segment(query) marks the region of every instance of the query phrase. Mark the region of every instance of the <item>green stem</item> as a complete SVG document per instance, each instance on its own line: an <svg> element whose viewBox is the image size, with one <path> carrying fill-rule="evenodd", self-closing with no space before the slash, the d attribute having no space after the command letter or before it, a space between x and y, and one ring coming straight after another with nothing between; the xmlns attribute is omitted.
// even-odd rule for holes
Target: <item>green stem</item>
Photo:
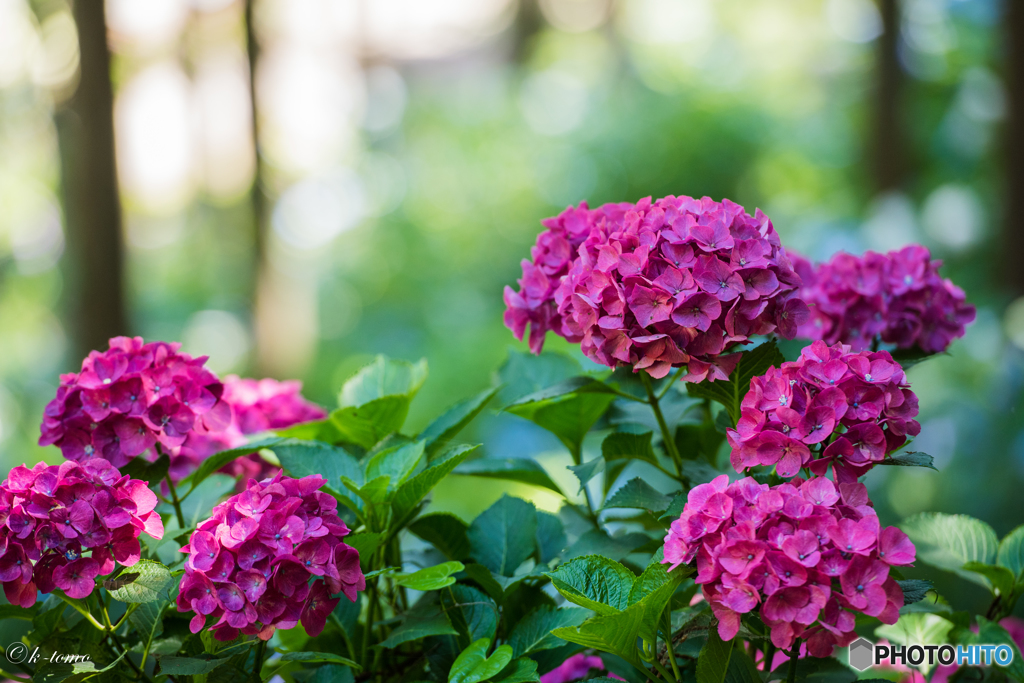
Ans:
<svg viewBox="0 0 1024 683"><path fill-rule="evenodd" d="M674 373L663 389L659 392L658 397L659 400L663 398L667 394L670 389L681 376L687 372L687 366L683 366Z"/></svg>
<svg viewBox="0 0 1024 683"><path fill-rule="evenodd" d="M254 680L259 682L262 678L261 675L263 666L266 648L266 641L260 639L256 652L253 673Z"/></svg>
<svg viewBox="0 0 1024 683"><path fill-rule="evenodd" d="M332 623L340 633L345 644L350 657L354 659L357 655L345 628L344 627L337 616L332 612L329 617Z"/></svg>
<svg viewBox="0 0 1024 683"><path fill-rule="evenodd" d="M663 414L660 408L659 401L653 390L650 377L645 371L640 371L640 376L648 396L648 402L653 411L659 426L661 432L665 450L673 461L677 471L677 478L682 482L682 462L675 443L674 438L666 422Z"/></svg>
<svg viewBox="0 0 1024 683"><path fill-rule="evenodd" d="M598 524L598 520L589 486L585 484L581 487L584 493L587 505L588 516L596 527ZM582 464L582 444L578 447L570 449L570 454L575 466Z"/></svg>
<svg viewBox="0 0 1024 683"><path fill-rule="evenodd" d="M165 479L168 485L171 496L172 502L180 529L184 530L186 527L180 501L178 498L175 486L169 474L168 474Z"/></svg>
<svg viewBox="0 0 1024 683"><path fill-rule="evenodd" d="M73 599L68 597L61 591L54 591L52 595L55 595L81 614L85 618L96 628L101 631L107 632L107 627L105 626L95 619L89 611L83 608Z"/></svg>
<svg viewBox="0 0 1024 683"><path fill-rule="evenodd" d="M664 614L664 634L667 656L676 680L681 682L682 678L676 660L672 642L671 614L670 610L666 610Z"/></svg>
<svg viewBox="0 0 1024 683"><path fill-rule="evenodd" d="M794 644L789 654L789 662L788 683L795 683L796 677L797 660L799 655L800 639L798 638L794 640Z"/></svg>
<svg viewBox="0 0 1024 683"><path fill-rule="evenodd" d="M776 650L776 645L768 638L765 651L765 671L770 673Z"/></svg>
<svg viewBox="0 0 1024 683"><path fill-rule="evenodd" d="M657 661L657 657L652 662L655 668L664 679L666 681L677 681L679 678L673 678L672 674L662 665Z"/></svg>

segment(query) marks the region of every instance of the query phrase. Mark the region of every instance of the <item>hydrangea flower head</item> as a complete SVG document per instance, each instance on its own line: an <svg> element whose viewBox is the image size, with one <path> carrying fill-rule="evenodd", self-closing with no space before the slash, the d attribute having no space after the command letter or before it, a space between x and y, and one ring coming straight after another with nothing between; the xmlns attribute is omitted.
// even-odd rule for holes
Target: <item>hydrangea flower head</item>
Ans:
<svg viewBox="0 0 1024 683"><path fill-rule="evenodd" d="M890 566L912 565L916 550L909 538L894 526L882 529L862 483L840 484L838 488L828 479L795 480L771 488L748 477L731 484L725 474L690 490L682 515L672 523L664 546L664 562L673 567L696 560L698 583L718 620L721 639L730 640L739 632L740 615L756 610L771 632L771 640L779 649L790 649L796 637L805 639L811 656L830 657L835 646L846 646L855 639L855 612L871 615L890 625L896 622L904 602L902 590L889 573Z"/></svg>
<svg viewBox="0 0 1024 683"><path fill-rule="evenodd" d="M341 540L350 531L337 514L337 500L319 490L326 481L317 474L297 480L279 474L261 482L250 480L246 489L213 508L212 517L199 524L182 551L188 554L177 600L178 611L195 613L189 626L194 634L202 630L210 618L214 635L221 640L233 640L239 632L268 640L277 628L290 629L301 621L309 635L319 635L339 599L330 597L340 592L354 602L358 591L365 590L365 579L359 565L359 552Z"/></svg>
<svg viewBox="0 0 1024 683"><path fill-rule="evenodd" d="M974 321L976 308L966 302L964 292L948 279L944 279L937 273L942 261L931 259L929 251L921 245L912 245L899 250L881 254L869 251L862 256L840 253L816 267L799 257L793 260L804 282L798 294L811 307L811 317L798 329L799 336L811 339L822 339L831 344L843 342L858 350L867 349L876 337L902 348L918 347L928 353L943 352L955 339L964 335L966 325Z"/></svg>
<svg viewBox="0 0 1024 683"><path fill-rule="evenodd" d="M568 683L586 678L593 671L605 673L605 666L600 657L583 653L579 653L569 657L560 665L540 677L540 683ZM613 673L609 673L606 677L618 680L624 680Z"/></svg>
<svg viewBox="0 0 1024 683"><path fill-rule="evenodd" d="M831 465L836 482L852 483L865 472L920 432L920 425L914 418L918 413L918 400L907 384L903 370L887 351L853 352L849 346L838 344L830 347L820 340L803 349L797 361L783 363L780 369L771 368L762 376L752 378L750 389L741 403L741 416L735 428L727 431L732 463L738 473L757 465L775 466L778 476L792 477L807 465L814 474L823 475Z"/></svg>
<svg viewBox="0 0 1024 683"><path fill-rule="evenodd" d="M727 350L753 336L776 332L791 339L808 315L807 307L793 296L800 282L769 219L758 210L753 218L734 202L669 196L653 202L648 198L634 204L611 204L590 211L584 203L544 222L549 229L539 237L530 262L524 260L519 292L506 288L506 323L521 340L529 323L531 350L539 352L548 329L570 341L579 342L585 355L611 368L624 363L660 379L673 367L688 366L687 381L727 377L730 368L720 365L717 358Z"/></svg>
<svg viewBox="0 0 1024 683"><path fill-rule="evenodd" d="M13 604L28 608L35 603L38 590L48 594L58 587L71 598L84 598L93 591L96 577L111 574L117 563L130 567L140 560L141 547L137 537L144 532L159 540L164 535L161 517L154 510L158 500L144 482L124 477L106 460L95 458L80 462L66 462L58 466L39 463L30 469L24 465L13 468L0 487L0 576L7 599Z"/></svg>
<svg viewBox="0 0 1024 683"><path fill-rule="evenodd" d="M205 433L190 433L184 444L172 453L170 471L172 478L177 481L192 473L204 459L220 451L243 446L247 441L246 436L272 430L283 429L300 423L325 418L327 413L319 406L308 401L301 395L302 383L298 381L280 381L268 378L258 380L240 378L231 374L225 378L222 399L231 409L232 417L230 423L221 430ZM245 482L249 478L260 480L274 475L279 470L255 454L235 459L220 470Z"/></svg>
<svg viewBox="0 0 1024 683"><path fill-rule="evenodd" d="M203 367L207 357L194 358L178 351L180 344L160 342L143 343L142 338L117 337L110 340L109 350L102 352L94 351L83 361L81 372L62 375L57 395L45 408L39 445L57 444L67 459L79 461L100 457L120 467L159 444L166 450L181 446L192 432L204 433L221 429L229 423L231 415L229 406L222 400L223 386L217 376Z"/></svg>

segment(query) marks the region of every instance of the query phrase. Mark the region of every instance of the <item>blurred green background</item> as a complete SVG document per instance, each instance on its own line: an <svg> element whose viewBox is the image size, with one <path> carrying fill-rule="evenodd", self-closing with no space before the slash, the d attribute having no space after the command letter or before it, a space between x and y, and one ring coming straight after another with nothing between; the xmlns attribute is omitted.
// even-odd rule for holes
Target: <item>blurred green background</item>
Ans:
<svg viewBox="0 0 1024 683"><path fill-rule="evenodd" d="M1024 29L1018 0L372 0L106 0L0 0L0 466L60 458L58 450L35 447L41 415L61 373L76 370L84 353L115 332L182 342L220 373L304 379L307 397L330 406L342 381L375 353L430 362L430 378L413 408L409 428L419 428L448 405L488 385L515 342L502 324L502 286L513 283L544 218L581 199L595 204L669 194L726 197L769 214L788 247L820 260L837 251L889 250L915 241L927 245L978 308L977 321L947 355L910 370L924 428L914 448L933 454L942 473L890 467L867 478L885 523L924 509L967 513L988 520L1001 535L1024 520L1024 422L1020 417L1024 374L1024 168ZM568 459L555 440L517 418L487 414L469 435L497 457L538 456L560 481ZM436 505L472 516L499 496L502 485L455 477L440 489ZM550 510L554 496L524 487L517 490ZM982 590L961 585L962 598L983 602ZM547 347L579 354L553 338Z"/></svg>

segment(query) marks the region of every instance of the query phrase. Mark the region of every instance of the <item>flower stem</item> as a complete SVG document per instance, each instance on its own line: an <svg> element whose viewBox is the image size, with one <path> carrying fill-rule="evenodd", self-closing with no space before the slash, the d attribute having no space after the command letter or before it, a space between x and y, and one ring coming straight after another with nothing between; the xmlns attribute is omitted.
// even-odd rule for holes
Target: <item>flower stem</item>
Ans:
<svg viewBox="0 0 1024 683"><path fill-rule="evenodd" d="M665 623L664 632L667 658L670 664L676 680L681 681L682 677L677 664L672 642L671 614L670 610L666 610L664 617Z"/></svg>
<svg viewBox="0 0 1024 683"><path fill-rule="evenodd" d="M165 478L168 485L171 496L172 502L180 529L184 530L186 527L180 501L178 498L174 484L169 473Z"/></svg>
<svg viewBox="0 0 1024 683"><path fill-rule="evenodd" d="M672 459L676 469L679 480L682 481L682 469L681 458L679 454L672 434L660 408L658 397L654 393L650 377L645 371L640 371L640 376L648 396L648 402L653 411L661 432L665 450Z"/></svg>
<svg viewBox="0 0 1024 683"><path fill-rule="evenodd" d="M800 640L798 637L794 642L794 644L789 654L789 660L788 683L795 683L796 677L797 660L799 656ZM766 664L766 666L770 666L770 664Z"/></svg>
<svg viewBox="0 0 1024 683"><path fill-rule="evenodd" d="M70 606L77 611L91 623L96 628L101 631L107 631L106 627L94 618L90 612L79 605L77 601L67 596L61 591L53 591L53 595L55 595Z"/></svg>
<svg viewBox="0 0 1024 683"><path fill-rule="evenodd" d="M671 388L687 370L687 366L683 366L676 371L665 385L663 389L659 392L658 397L659 400L665 396Z"/></svg>
<svg viewBox="0 0 1024 683"><path fill-rule="evenodd" d="M675 681L679 680L677 676L674 678L670 672L666 670L664 666L658 662L656 658L654 659L653 664L655 668L664 679L666 681Z"/></svg>

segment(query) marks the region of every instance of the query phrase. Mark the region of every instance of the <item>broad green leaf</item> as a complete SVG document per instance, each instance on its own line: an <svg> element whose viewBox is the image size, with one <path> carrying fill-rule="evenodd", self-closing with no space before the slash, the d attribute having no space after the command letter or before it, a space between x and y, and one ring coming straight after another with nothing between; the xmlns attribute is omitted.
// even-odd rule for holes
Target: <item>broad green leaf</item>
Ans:
<svg viewBox="0 0 1024 683"><path fill-rule="evenodd" d="M431 567L425 568L409 574L394 574L395 584L419 591L439 590L456 582L453 574L463 571L466 567L459 561L450 561Z"/></svg>
<svg viewBox="0 0 1024 683"><path fill-rule="evenodd" d="M0 605L0 620L5 619L18 619L32 621L39 611L40 604L38 603L29 608L23 608L19 606L10 604Z"/></svg>
<svg viewBox="0 0 1024 683"><path fill-rule="evenodd" d="M925 360L937 355L949 355L944 352L937 354L926 352L916 346L906 349L894 349L891 353L894 360L905 370Z"/></svg>
<svg viewBox="0 0 1024 683"><path fill-rule="evenodd" d="M449 451L434 460L429 467L412 477L398 489L392 501L392 507L395 521L399 528L408 522L408 518L419 503L435 485L450 473L477 449L479 445L473 446L460 446Z"/></svg>
<svg viewBox="0 0 1024 683"><path fill-rule="evenodd" d="M576 604L601 614L614 614L626 609L629 605L629 594L636 577L631 571L619 563L597 555L589 555L573 559L559 566L555 571L547 574L555 588L567 599Z"/></svg>
<svg viewBox="0 0 1024 683"><path fill-rule="evenodd" d="M549 431L559 438L572 453L581 453L583 439L594 424L606 411L615 397L612 388L587 376L568 380L525 397L505 409L506 411L529 420Z"/></svg>
<svg viewBox="0 0 1024 683"><path fill-rule="evenodd" d="M727 683L762 683L761 675L755 664L742 648L733 648L729 661L727 672L724 681Z"/></svg>
<svg viewBox="0 0 1024 683"><path fill-rule="evenodd" d="M166 477L169 469L170 459L167 454L162 454L153 462L149 462L141 457L134 458L126 465L120 468L120 472L122 476L126 475L132 478L146 482L160 482ZM212 457L216 458L216 453Z"/></svg>
<svg viewBox="0 0 1024 683"><path fill-rule="evenodd" d="M471 398L457 404L444 413L425 428L418 438L424 440L426 445L426 455L429 460L444 447L482 411L498 391L500 387L494 387L483 391Z"/></svg>
<svg viewBox="0 0 1024 683"><path fill-rule="evenodd" d="M404 643L424 638L429 636L450 635L458 635L445 612L437 604L421 605L419 603L406 613L401 624L389 634L388 638L379 645L386 649L392 649Z"/></svg>
<svg viewBox="0 0 1024 683"><path fill-rule="evenodd" d="M191 676L205 674L227 662L230 657L219 657L212 655L197 655L192 657L174 656L163 656L157 658L158 667L158 673L162 675L177 676L187 675Z"/></svg>
<svg viewBox="0 0 1024 683"><path fill-rule="evenodd" d="M1010 570L1013 574L1016 582L1024 581L1024 525L1016 528L1000 542L997 554L997 564Z"/></svg>
<svg viewBox="0 0 1024 683"><path fill-rule="evenodd" d="M1010 676L1019 683L1024 683L1024 659L1018 645L1002 625L996 622L991 621L979 615L977 619L979 629L977 634L969 632L963 637L967 644L982 644L1005 645L1009 646L1013 653L1013 657L1009 665L1003 670Z"/></svg>
<svg viewBox="0 0 1024 683"><path fill-rule="evenodd" d="M128 653L124 652L104 668L97 668L96 663L90 660L74 663L54 663L48 662L39 667L31 679L37 683L58 683L74 675L85 674L89 676L104 673L114 668ZM64 655L73 653L60 653Z"/></svg>
<svg viewBox="0 0 1024 683"><path fill-rule="evenodd" d="M709 462L714 462L720 446L725 439L724 432L719 432L714 425L706 423L699 424L682 424L677 427L675 433L675 442L679 453L684 460L694 460L702 458ZM724 412L723 414L728 418L728 413Z"/></svg>
<svg viewBox="0 0 1024 683"><path fill-rule="evenodd" d="M417 441L383 451L373 456L366 465L366 479L370 480L380 476L388 476L390 480L390 487L393 489L405 482L408 478L425 459L424 454L424 441Z"/></svg>
<svg viewBox="0 0 1024 683"><path fill-rule="evenodd" d="M549 387L569 378L582 374L582 367L576 359L561 353L548 351L538 355L520 352L510 348L507 360L498 371L498 378L501 382L500 403L506 405L523 397Z"/></svg>
<svg viewBox="0 0 1024 683"><path fill-rule="evenodd" d="M567 468L576 476L580 483L577 493L582 493L591 479L599 473L605 470L606 462L603 457L597 457L579 465L568 465Z"/></svg>
<svg viewBox="0 0 1024 683"><path fill-rule="evenodd" d="M386 534L381 532L363 532L361 533L351 534L343 538L344 542L354 548L359 552L361 562L368 561L384 540Z"/></svg>
<svg viewBox="0 0 1024 683"><path fill-rule="evenodd" d="M612 497L604 504L603 509L616 508L632 508L645 509L655 513L663 511L669 507L671 499L654 489L641 478L637 477L629 481L614 493Z"/></svg>
<svg viewBox="0 0 1024 683"><path fill-rule="evenodd" d="M537 532L536 537L539 559L542 564L546 564L556 557L567 545L567 537L561 520L555 515L541 511L537 511Z"/></svg>
<svg viewBox="0 0 1024 683"><path fill-rule="evenodd" d="M514 659L498 676L491 678L496 683L538 683L540 679L538 672L538 663L529 658Z"/></svg>
<svg viewBox="0 0 1024 683"><path fill-rule="evenodd" d="M467 534L472 550L472 557L495 573L510 577L521 564L535 553L537 521L536 510L532 503L506 495L478 516L471 524Z"/></svg>
<svg viewBox="0 0 1024 683"><path fill-rule="evenodd" d="M707 640L698 655L696 676L698 683L724 683L733 649L733 640L725 642L720 638L717 628L709 628Z"/></svg>
<svg viewBox="0 0 1024 683"><path fill-rule="evenodd" d="M625 432L614 432L605 438L602 444L602 457L607 461L622 459L638 459L653 463L658 464L652 445L652 432L637 434Z"/></svg>
<svg viewBox="0 0 1024 683"><path fill-rule="evenodd" d="M929 468L938 471L934 464L934 460L933 456L922 452L909 451L896 454L877 463L881 465Z"/></svg>
<svg viewBox="0 0 1024 683"><path fill-rule="evenodd" d="M144 647L143 652L149 651L152 643L163 631L162 614L169 602L161 601L141 603L129 616L129 622L139 635Z"/></svg>
<svg viewBox="0 0 1024 683"><path fill-rule="evenodd" d="M628 596L628 604L632 605L641 601L669 584L677 585L693 571L690 567L682 566L670 573L665 565L660 562L660 556L656 556L640 576L635 579Z"/></svg>
<svg viewBox="0 0 1024 683"><path fill-rule="evenodd" d="M331 664L326 664L316 668L314 674L305 680L305 683L353 683L354 679L351 668L343 666ZM207 683L212 683L208 680Z"/></svg>
<svg viewBox="0 0 1024 683"><path fill-rule="evenodd" d="M361 369L344 384L339 396L339 407L361 406L378 399L389 396L406 396L410 398L416 394L427 377L427 362L424 358L414 364L403 361L390 359L380 354L372 362Z"/></svg>
<svg viewBox="0 0 1024 683"><path fill-rule="evenodd" d="M505 588L494 573L482 564L471 563L464 568L468 578L474 581L492 598L501 605L505 599Z"/></svg>
<svg viewBox="0 0 1024 683"><path fill-rule="evenodd" d="M343 476L341 480L344 486L350 491L356 494L362 501L371 506L379 505L388 500L388 493L390 486L390 477L383 475L367 481L364 485L360 486L354 481L347 477Z"/></svg>
<svg viewBox="0 0 1024 683"><path fill-rule="evenodd" d="M493 639L496 635L498 623L498 608L494 601L478 589L472 586L457 583L438 593L441 602L451 621L452 625L460 634L466 645L481 638L489 638Z"/></svg>
<svg viewBox="0 0 1024 683"><path fill-rule="evenodd" d="M688 492L684 491L675 495L672 499L668 507L660 516L660 520L675 520L681 515L688 500Z"/></svg>
<svg viewBox="0 0 1024 683"><path fill-rule="evenodd" d="M1012 572L1008 569L1004 567L986 564L978 562L968 562L963 565L964 570L979 574L988 580L995 595L1004 596L1008 596L1012 594L1015 582L1015 578Z"/></svg>
<svg viewBox="0 0 1024 683"><path fill-rule="evenodd" d="M918 559L939 568L954 572L967 579L991 589L989 580L973 572L964 570L963 566L968 562L977 562L990 565L995 563L999 543L995 533L989 525L969 516L938 513L921 513L904 521L901 526L916 546Z"/></svg>
<svg viewBox="0 0 1024 683"><path fill-rule="evenodd" d="M328 425L333 432L329 440L355 443L364 448L369 449L389 435L398 431L403 425L408 414L411 396L397 395L382 397L361 405L342 407L332 412L328 418Z"/></svg>
<svg viewBox="0 0 1024 683"><path fill-rule="evenodd" d="M795 667L795 677L797 681L803 681L807 683L853 683L858 680L856 672L832 658L803 657L797 659ZM787 681L789 672L789 662L787 661L775 669L770 678L774 680ZM746 656L741 648L734 648L730 663L730 670L725 683L733 683L732 675L734 671L733 663L739 658ZM886 679L861 679L859 683L882 683Z"/></svg>
<svg viewBox="0 0 1024 683"><path fill-rule="evenodd" d="M149 560L140 560L127 571L137 575L134 580L110 592L111 596L120 601L130 603L143 603L154 602L158 600L169 600L168 590L173 582L171 574L167 567L157 562Z"/></svg>
<svg viewBox="0 0 1024 683"><path fill-rule="evenodd" d="M928 591L933 589L932 581L911 579L913 580L896 580L904 595L904 604L907 605L918 602L924 599Z"/></svg>
<svg viewBox="0 0 1024 683"><path fill-rule="evenodd" d="M940 645L948 642L948 635L953 627L953 623L939 615L932 613L912 612L901 615L897 623L892 625L882 625L875 629L875 635L879 638L886 638L891 642L903 645ZM921 668L926 674L929 669L926 658Z"/></svg>
<svg viewBox="0 0 1024 683"><path fill-rule="evenodd" d="M448 681L452 683L477 683L488 680L502 671L512 658L512 648L507 645L499 646L488 658L487 653L490 643L490 639L484 638L474 642L458 656L452 666Z"/></svg>
<svg viewBox="0 0 1024 683"><path fill-rule="evenodd" d="M411 532L432 545L451 560L462 560L468 558L470 551L470 544L467 536L468 525L458 517L450 513L439 512L426 515L420 517L408 527Z"/></svg>
<svg viewBox="0 0 1024 683"><path fill-rule="evenodd" d="M213 473L240 457L255 453L264 448L270 448L284 440L279 437L270 437L257 440L240 447L218 452L203 460L195 472L184 479L177 485L179 489L187 482L190 486L188 494ZM145 481L155 481L149 479Z"/></svg>
<svg viewBox="0 0 1024 683"><path fill-rule="evenodd" d="M349 659L333 653L319 652L289 652L281 655L280 661L292 661L306 663L326 663L347 666L358 670L362 668L359 664Z"/></svg>
<svg viewBox="0 0 1024 683"><path fill-rule="evenodd" d="M766 372L769 367L779 367L784 359L775 341L771 340L751 349L743 351L737 364L728 381L704 381L698 384L688 383L686 387L687 393L692 397L714 400L725 407L734 426L740 417L740 405L743 398L749 390L751 379Z"/></svg>
<svg viewBox="0 0 1024 683"><path fill-rule="evenodd" d="M513 648L513 657L519 657L540 651L552 649L564 645L563 641L550 633L557 628L581 625L588 615L587 611L580 608L569 607L558 609L548 605L544 605L533 610L517 623L508 637L508 643Z"/></svg>
<svg viewBox="0 0 1024 683"><path fill-rule="evenodd" d="M514 481L548 489L562 495L561 491L546 472L535 460L523 458L509 458L505 459L489 458L481 458L463 463L455 472L456 474Z"/></svg>
<svg viewBox="0 0 1024 683"><path fill-rule="evenodd" d="M588 555L599 555L606 558L617 561L650 541L650 537L644 534L636 532L614 537L609 536L604 530L593 528L584 533L564 551L562 559L567 560Z"/></svg>
<svg viewBox="0 0 1024 683"><path fill-rule="evenodd" d="M318 474L326 480L329 488L340 491L342 476L348 477L360 486L364 481L363 471L357 460L342 448L317 441L303 441L296 439L279 440L272 449L285 471L290 475L297 478Z"/></svg>

